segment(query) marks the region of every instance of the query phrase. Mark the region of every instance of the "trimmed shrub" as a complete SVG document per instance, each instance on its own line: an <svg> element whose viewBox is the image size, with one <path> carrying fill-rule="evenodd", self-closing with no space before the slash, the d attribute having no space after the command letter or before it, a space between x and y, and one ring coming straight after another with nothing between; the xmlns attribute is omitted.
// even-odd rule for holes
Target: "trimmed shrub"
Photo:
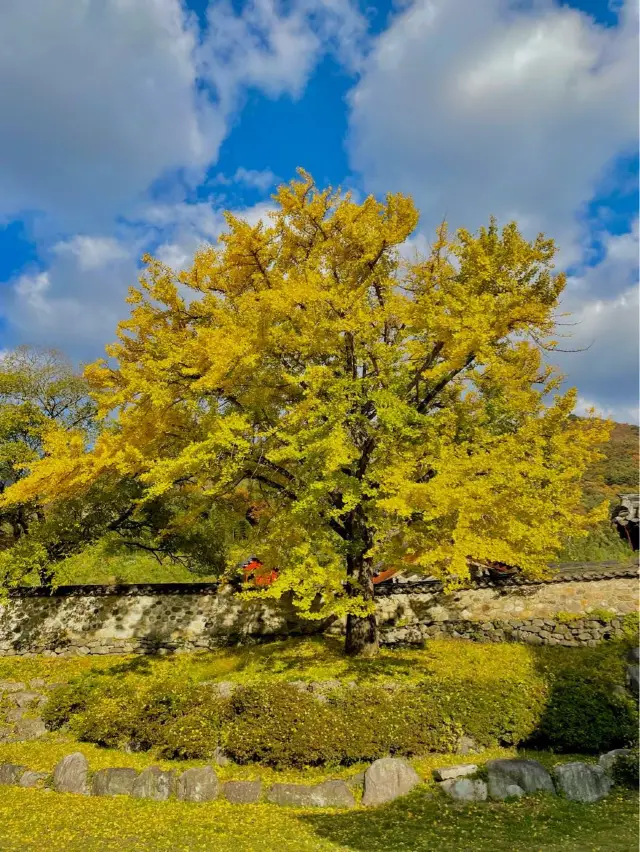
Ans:
<svg viewBox="0 0 640 852"><path fill-rule="evenodd" d="M225 731L225 750L237 763L258 762L277 768L309 766L340 763L342 758L344 729L334 708L318 701L310 694L299 690L287 683L272 683L261 686L252 686L237 690L230 699L232 718Z"/></svg>
<svg viewBox="0 0 640 852"><path fill-rule="evenodd" d="M633 743L637 735L638 716L635 704L629 697L612 691L608 685L583 677L564 676L554 683L533 740L557 751L572 752L604 752Z"/></svg>
<svg viewBox="0 0 640 852"><path fill-rule="evenodd" d="M60 686L52 690L42 712L42 719L49 730L58 730L67 724L73 716L84 711L94 695L96 687L95 679L89 675L65 685Z"/></svg>
<svg viewBox="0 0 640 852"><path fill-rule="evenodd" d="M640 786L640 774L639 770L640 758L640 753L637 747L630 754L618 758L615 762L613 768L613 778L616 784L633 789L638 789Z"/></svg>
<svg viewBox="0 0 640 852"><path fill-rule="evenodd" d="M471 737L480 745L488 747L496 745L516 745L531 736L539 720L546 697L545 685L541 679L533 677L527 682L520 682L509 678L472 681L452 677L445 680L430 680L423 683L421 688L430 706L455 729Z"/></svg>
<svg viewBox="0 0 640 852"><path fill-rule="evenodd" d="M366 687L350 691L335 700L335 708L341 726L344 730L342 762L349 763L375 759L388 754L409 756L434 751L449 751L455 744L460 735L461 731L443 708L438 706L429 693L419 688L404 688L391 691L381 687Z"/></svg>
<svg viewBox="0 0 640 852"><path fill-rule="evenodd" d="M189 666L160 673L138 667L86 675L52 693L43 715L50 730L66 725L79 739L109 746L155 751L166 758L207 759L219 745L238 763L258 762L278 768L356 763L390 754L407 756L452 751L463 733L482 746L537 744L559 751L600 752L635 742L637 715L634 703L619 686L624 682L625 663L622 643L587 649L538 648L439 642L424 651L423 679L380 685L370 683L334 690L321 701L316 696L291 684L266 678L261 684L237 688L230 698L222 699L215 688L189 680Z"/></svg>

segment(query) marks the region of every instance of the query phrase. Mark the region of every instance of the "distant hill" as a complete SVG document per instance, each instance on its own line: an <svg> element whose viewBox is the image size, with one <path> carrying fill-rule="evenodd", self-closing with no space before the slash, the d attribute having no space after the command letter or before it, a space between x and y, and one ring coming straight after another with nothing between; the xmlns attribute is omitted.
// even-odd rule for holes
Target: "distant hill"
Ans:
<svg viewBox="0 0 640 852"><path fill-rule="evenodd" d="M619 494L637 491L639 482L640 460L639 442L640 438L640 429L637 425L616 423L613 428L609 442L602 449L604 457L593 465L587 473L583 482L585 508L589 509L606 499L612 508L616 503ZM604 522L586 538L568 540L565 548L560 557L560 561L598 561L612 559L625 560L631 557L631 552L627 545L621 540L609 522Z"/></svg>
<svg viewBox="0 0 640 852"><path fill-rule="evenodd" d="M585 505L590 508L605 498L611 502L615 501L620 493L631 492L638 488L640 461L639 443L640 437L640 429L636 425L616 423L613 428L610 440L603 449L605 457L593 465L586 476L584 485Z"/></svg>

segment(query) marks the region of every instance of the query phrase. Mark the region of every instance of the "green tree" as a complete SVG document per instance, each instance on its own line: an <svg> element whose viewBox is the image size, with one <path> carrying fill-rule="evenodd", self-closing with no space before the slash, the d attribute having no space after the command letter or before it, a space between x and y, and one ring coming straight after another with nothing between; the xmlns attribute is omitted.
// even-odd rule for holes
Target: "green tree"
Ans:
<svg viewBox="0 0 640 852"><path fill-rule="evenodd" d="M81 432L89 439L94 434L96 405L89 397L87 381L63 354L55 350L46 350L22 346L4 355L0 363L0 493L26 476L31 466L43 456L45 436L53 425L66 432ZM12 547L27 534L34 524L43 521L45 509L39 501L31 499L7 507L0 511L0 548Z"/></svg>

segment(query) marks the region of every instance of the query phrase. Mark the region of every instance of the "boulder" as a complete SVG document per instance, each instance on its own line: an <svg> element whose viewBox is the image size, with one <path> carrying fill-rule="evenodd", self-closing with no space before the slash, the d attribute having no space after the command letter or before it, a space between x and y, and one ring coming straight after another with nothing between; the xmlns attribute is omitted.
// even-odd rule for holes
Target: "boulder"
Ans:
<svg viewBox="0 0 640 852"><path fill-rule="evenodd" d="M231 781L227 782L223 785L222 792L223 797L233 804L251 804L259 801L262 794L262 781Z"/></svg>
<svg viewBox="0 0 640 852"><path fill-rule="evenodd" d="M33 705L42 697L39 693L30 691L15 691L8 696L11 703L20 708L27 709Z"/></svg>
<svg viewBox="0 0 640 852"><path fill-rule="evenodd" d="M41 717L34 718L22 718L16 722L13 731L12 739L19 741L23 741L36 739L42 737L47 731L46 727Z"/></svg>
<svg viewBox="0 0 640 852"><path fill-rule="evenodd" d="M457 754L465 755L470 754L479 753L481 750L475 740L467 735L463 735L459 739L455 749Z"/></svg>
<svg viewBox="0 0 640 852"><path fill-rule="evenodd" d="M146 767L135 780L132 787L131 793L132 797L150 799L156 801L164 801L168 799L174 790L175 786L175 773L172 771L164 771L157 767Z"/></svg>
<svg viewBox="0 0 640 852"><path fill-rule="evenodd" d="M472 775L478 771L478 766L474 764L462 764L453 766L437 768L433 770L434 777L438 781L445 781Z"/></svg>
<svg viewBox="0 0 640 852"><path fill-rule="evenodd" d="M272 785L267 792L267 801L273 804L300 807L305 807L310 805L310 792L311 788L307 785L282 783L277 783Z"/></svg>
<svg viewBox="0 0 640 852"><path fill-rule="evenodd" d="M634 695L638 696L640 685L640 665L637 663L629 663L626 668L627 670L627 683L630 690Z"/></svg>
<svg viewBox="0 0 640 852"><path fill-rule="evenodd" d="M331 807L350 808L355 806L355 800L345 781L331 780L313 786L297 784L289 784L283 783L273 784L268 790L267 799L270 803L287 806L302 807Z"/></svg>
<svg viewBox="0 0 640 852"><path fill-rule="evenodd" d="M420 777L415 771L405 760L394 758L382 758L375 761L365 772L364 789L362 804L366 806L376 806L393 800L408 793L416 786L422 782Z"/></svg>
<svg viewBox="0 0 640 852"><path fill-rule="evenodd" d="M107 768L96 772L93 778L93 794L97 796L122 795L130 795L139 773L135 770L130 768Z"/></svg>
<svg viewBox="0 0 640 852"><path fill-rule="evenodd" d="M488 776L488 788L489 796L494 799L504 799L510 797L507 788L514 785L520 787L524 792L531 793L541 790L554 793L555 789L549 772L538 762L534 760L510 759L500 759L489 761L486 765Z"/></svg>
<svg viewBox="0 0 640 852"><path fill-rule="evenodd" d="M21 777L28 768L22 765L17 765L9 763L0 764L0 784L5 785L17 785Z"/></svg>
<svg viewBox="0 0 640 852"><path fill-rule="evenodd" d="M640 647L637 646L630 649L627 655L627 661L631 663L640 663Z"/></svg>
<svg viewBox="0 0 640 852"><path fill-rule="evenodd" d="M211 766L206 766L202 767L195 767L187 770L178 778L176 794L178 799L186 801L197 802L202 802L214 800L218 796L219 783L216 774Z"/></svg>
<svg viewBox="0 0 640 852"><path fill-rule="evenodd" d="M26 770L20 778L19 786L27 788L38 788L44 785L44 783L48 776L48 773L44 772L39 772L31 770Z"/></svg>
<svg viewBox="0 0 640 852"><path fill-rule="evenodd" d="M477 801L485 801L487 798L487 784L483 781L463 777L459 778L452 778L444 781L438 785L444 792L454 800L466 802Z"/></svg>
<svg viewBox="0 0 640 852"><path fill-rule="evenodd" d="M53 783L54 789L58 792L77 793L85 795L89 795L89 786L87 778L88 772L88 764L85 756L81 753L77 752L67 756L60 761L55 767L53 777Z"/></svg>
<svg viewBox="0 0 640 852"><path fill-rule="evenodd" d="M506 787L507 798L519 798L525 794L525 792L520 786L511 784Z"/></svg>
<svg viewBox="0 0 640 852"><path fill-rule="evenodd" d="M599 760L599 764L605 771L610 776L617 760L630 754L630 749L621 748L612 750L600 756Z"/></svg>
<svg viewBox="0 0 640 852"><path fill-rule="evenodd" d="M12 693L17 692L24 691L26 687L24 683L15 681L0 680L0 692L8 692Z"/></svg>
<svg viewBox="0 0 640 852"><path fill-rule="evenodd" d="M346 783L341 780L329 780L316 785L311 788L312 805L320 807L350 808L355 807L355 800L353 794Z"/></svg>
<svg viewBox="0 0 640 852"><path fill-rule="evenodd" d="M566 798L573 801L586 802L595 802L607 796L613 783L602 766L586 764L579 762L573 762L554 766L554 774L559 792Z"/></svg>

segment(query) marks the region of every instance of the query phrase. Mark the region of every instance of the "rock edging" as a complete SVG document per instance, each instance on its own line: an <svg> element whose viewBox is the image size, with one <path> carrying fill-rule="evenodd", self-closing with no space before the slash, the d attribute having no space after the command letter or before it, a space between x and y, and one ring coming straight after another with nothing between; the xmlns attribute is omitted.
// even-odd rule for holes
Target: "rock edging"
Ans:
<svg viewBox="0 0 640 852"><path fill-rule="evenodd" d="M600 756L598 765L579 762L572 762L554 765L551 773L536 760L504 759L488 761L483 771L487 779L475 777L479 767L472 765L460 765L434 769L433 774L441 791L456 801L467 802L516 798L539 791L560 795L569 800L585 803L597 802L608 795L614 783L612 774L616 761L629 753L627 749L617 749Z"/></svg>
<svg viewBox="0 0 640 852"><path fill-rule="evenodd" d="M274 783L264 790L260 780L246 781L239 780L220 782L212 766L191 767L180 773L151 766L139 771L132 768L105 768L91 774L86 756L76 751L59 761L52 774L35 772L22 765L6 763L0 765L0 785L11 785L51 790L55 792L99 796L125 795L165 802L172 797L182 801L203 803L222 798L233 804L253 804L265 800L273 804L292 807L353 808L357 805L355 793L363 789L362 806L373 806L391 801L409 792L423 781L413 768L403 759L389 758L377 760L364 772L349 780L331 779L312 785L281 783Z"/></svg>

